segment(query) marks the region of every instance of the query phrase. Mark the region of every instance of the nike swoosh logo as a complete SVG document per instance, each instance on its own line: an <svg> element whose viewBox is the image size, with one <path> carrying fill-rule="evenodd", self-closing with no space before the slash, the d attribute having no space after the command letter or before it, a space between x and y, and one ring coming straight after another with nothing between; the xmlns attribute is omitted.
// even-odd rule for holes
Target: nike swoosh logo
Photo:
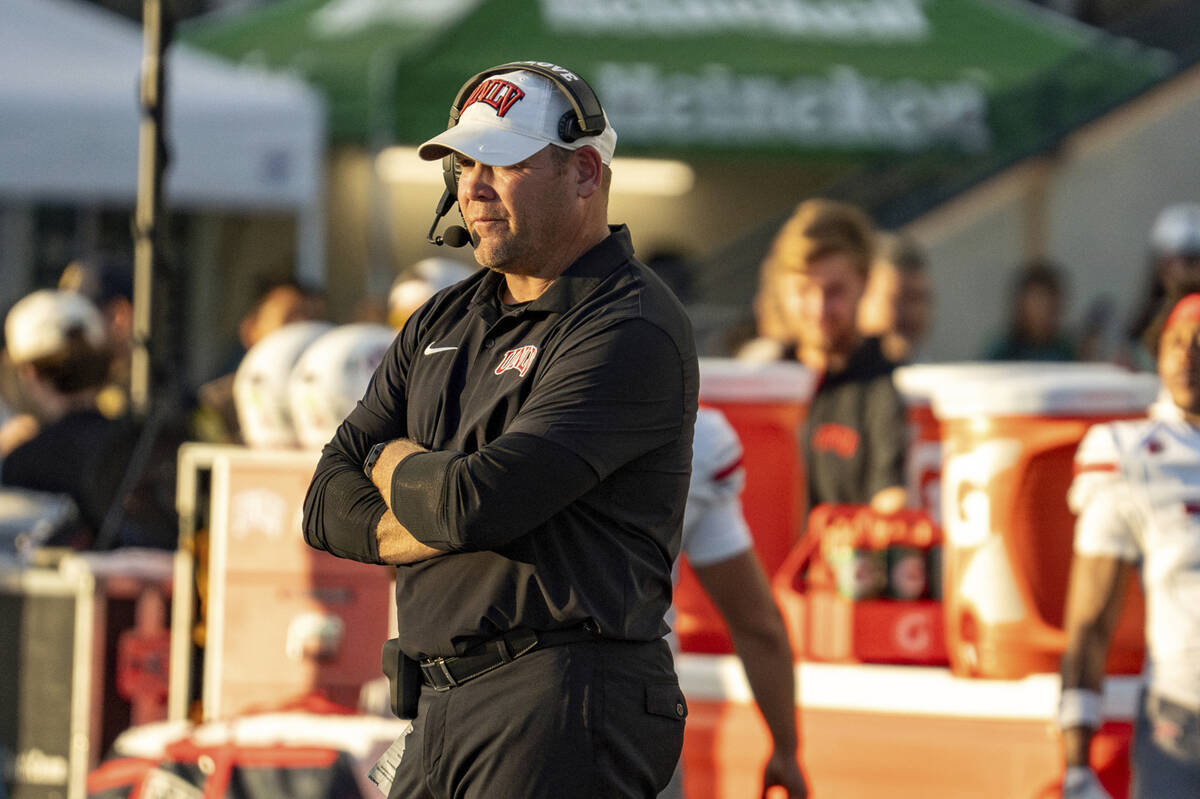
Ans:
<svg viewBox="0 0 1200 799"><path fill-rule="evenodd" d="M452 351L456 350L458 346L435 347L431 344L424 349L424 355L429 355L441 352Z"/></svg>

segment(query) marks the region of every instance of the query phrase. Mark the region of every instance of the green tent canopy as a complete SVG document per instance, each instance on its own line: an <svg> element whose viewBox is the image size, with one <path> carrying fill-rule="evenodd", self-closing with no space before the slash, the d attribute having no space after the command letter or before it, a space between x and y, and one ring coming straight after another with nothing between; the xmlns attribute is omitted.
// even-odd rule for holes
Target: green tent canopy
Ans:
<svg viewBox="0 0 1200 799"><path fill-rule="evenodd" d="M298 72L327 95L332 138L343 143L418 143L445 126L448 103L464 79L478 70L507 61L534 59L562 64L580 73L596 88L619 135L621 154L816 156L911 153L932 150L970 154L1020 151L1072 126L1159 79L1167 69L1161 58L1016 0L283 0L246 15L197 19L182 29L183 39L228 58Z"/></svg>

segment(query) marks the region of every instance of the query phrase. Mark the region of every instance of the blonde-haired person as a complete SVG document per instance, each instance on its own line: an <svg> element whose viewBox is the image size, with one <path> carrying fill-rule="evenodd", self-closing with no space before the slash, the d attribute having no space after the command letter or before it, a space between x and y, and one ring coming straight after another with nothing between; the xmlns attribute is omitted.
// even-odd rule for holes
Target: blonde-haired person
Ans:
<svg viewBox="0 0 1200 799"><path fill-rule="evenodd" d="M762 266L762 306L778 308L780 327L790 346L783 356L797 360L821 376L800 441L807 468L809 508L820 503L868 504L881 512L899 510L905 503L903 475L906 430L903 404L892 383L893 362L883 355L879 338L861 335L857 325L858 311L876 248L876 234L870 217L855 205L824 199L810 199L801 203L779 231Z"/></svg>

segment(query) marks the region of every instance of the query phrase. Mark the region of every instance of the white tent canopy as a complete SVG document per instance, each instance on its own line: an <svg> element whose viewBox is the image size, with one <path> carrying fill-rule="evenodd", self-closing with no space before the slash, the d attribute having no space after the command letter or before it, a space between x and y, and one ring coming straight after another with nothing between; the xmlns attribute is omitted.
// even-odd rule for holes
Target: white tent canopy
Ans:
<svg viewBox="0 0 1200 799"><path fill-rule="evenodd" d="M132 204L136 197L139 109L138 86L143 48L141 27L108 11L74 0L0 0L0 204L6 200ZM166 132L170 156L163 195L169 207L190 209L291 210L299 214L299 276L322 283L324 110L320 95L298 79L226 63L177 42L168 50Z"/></svg>

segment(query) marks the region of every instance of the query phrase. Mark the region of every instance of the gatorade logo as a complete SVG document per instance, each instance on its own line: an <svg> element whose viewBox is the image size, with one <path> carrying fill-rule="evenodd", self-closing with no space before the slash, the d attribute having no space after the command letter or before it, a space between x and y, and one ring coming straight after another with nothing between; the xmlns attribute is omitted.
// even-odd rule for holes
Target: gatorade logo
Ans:
<svg viewBox="0 0 1200 799"><path fill-rule="evenodd" d="M927 614L918 611L914 611L905 614L897 619L893 633L894 641L899 650L911 655L923 654L929 651L933 642L933 635L932 622Z"/></svg>

